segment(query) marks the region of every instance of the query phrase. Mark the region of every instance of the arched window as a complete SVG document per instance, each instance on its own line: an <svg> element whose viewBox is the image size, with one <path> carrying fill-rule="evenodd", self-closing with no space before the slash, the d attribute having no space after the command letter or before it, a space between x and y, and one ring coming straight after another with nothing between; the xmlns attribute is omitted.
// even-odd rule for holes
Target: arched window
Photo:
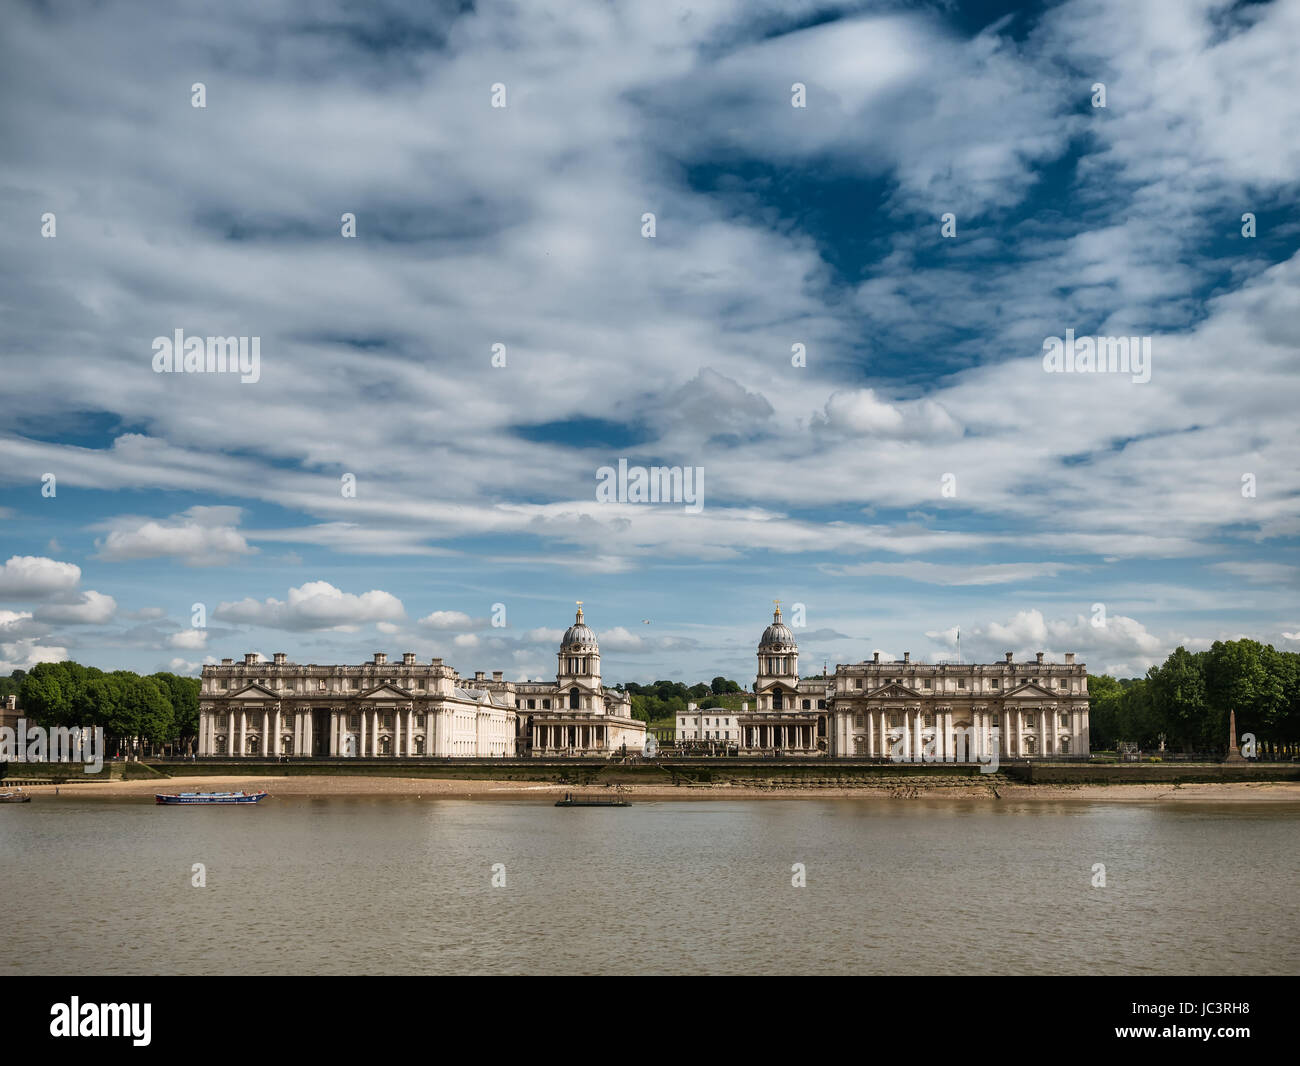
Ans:
<svg viewBox="0 0 1300 1066"><path fill-rule="evenodd" d="M576 687L572 687L569 692L569 708L575 710L580 709L580 700L579 689Z"/></svg>
<svg viewBox="0 0 1300 1066"><path fill-rule="evenodd" d="M773 703L772 705L774 710L783 710L783 697L782 692L778 691L773 694Z"/></svg>

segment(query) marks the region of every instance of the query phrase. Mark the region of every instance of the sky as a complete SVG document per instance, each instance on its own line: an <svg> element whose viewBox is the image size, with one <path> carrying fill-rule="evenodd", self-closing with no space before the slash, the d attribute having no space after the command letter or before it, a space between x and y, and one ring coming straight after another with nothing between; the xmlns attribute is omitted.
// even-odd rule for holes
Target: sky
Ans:
<svg viewBox="0 0 1300 1066"><path fill-rule="evenodd" d="M1300 465L1297 370L1300 315L1300 1L1078 0L1055 4L677 2L433 3L260 0L154 5L25 1L7 5L0 45L0 673L66 657L105 669L188 672L251 651L306 663L361 663L380 650L523 679L554 678L558 643L579 599L601 642L604 681L754 679L755 646L779 599L800 645L802 673L880 656L975 662L1075 652L1092 672L1137 677L1175 648L1245 637L1300 650ZM257 339L257 373L159 371L158 343L197 336ZM1046 361L1052 338L1140 338L1147 372L1059 370ZM693 501L601 492L620 464L691 469Z"/></svg>

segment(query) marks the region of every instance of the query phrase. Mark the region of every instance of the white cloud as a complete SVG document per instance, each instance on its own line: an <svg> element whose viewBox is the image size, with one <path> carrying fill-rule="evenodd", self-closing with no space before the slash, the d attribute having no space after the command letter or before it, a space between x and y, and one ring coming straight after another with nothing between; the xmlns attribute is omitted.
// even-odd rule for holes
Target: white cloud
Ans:
<svg viewBox="0 0 1300 1066"><path fill-rule="evenodd" d="M168 645L173 648L197 650L205 648L208 634L206 629L190 628L170 634L167 640Z"/></svg>
<svg viewBox="0 0 1300 1066"><path fill-rule="evenodd" d="M942 564L919 561L892 563L877 562L825 567L828 573L842 577L880 576L898 578L942 586L978 586L1030 581L1044 577L1054 577L1060 573L1081 568L1069 564L1052 562L979 564Z"/></svg>
<svg viewBox="0 0 1300 1066"><path fill-rule="evenodd" d="M467 629L476 626L475 621L466 613L455 611L434 611L418 620L418 625L437 630Z"/></svg>
<svg viewBox="0 0 1300 1066"><path fill-rule="evenodd" d="M100 624L110 621L116 613L117 605L114 597L92 590L86 590L77 601L43 604L36 609L35 616L38 621L68 624Z"/></svg>
<svg viewBox="0 0 1300 1066"><path fill-rule="evenodd" d="M76 589L81 577L81 569L74 564L61 562L45 557L25 556L14 556L9 558L0 570L0 596L6 599L27 600L41 599L70 592Z"/></svg>
<svg viewBox="0 0 1300 1066"><path fill-rule="evenodd" d="M240 508L229 506L205 507L197 506L164 520L157 520L123 516L106 523L109 533L101 540L96 540L97 558L108 561L119 561L168 557L176 558L194 567L227 564L232 558L257 552L235 527L240 515Z"/></svg>
<svg viewBox="0 0 1300 1066"><path fill-rule="evenodd" d="M224 621L289 630L352 629L364 623L386 621L405 618L405 611L400 600L386 591L372 590L359 595L346 593L325 581L314 581L288 590L287 602L271 598L260 602L249 597L237 602L221 602L214 613L215 617Z"/></svg>
<svg viewBox="0 0 1300 1066"><path fill-rule="evenodd" d="M59 662L69 659L67 647L43 646L36 644L34 640L20 640L13 642L0 642L0 672L7 675L18 669L29 670L39 662Z"/></svg>

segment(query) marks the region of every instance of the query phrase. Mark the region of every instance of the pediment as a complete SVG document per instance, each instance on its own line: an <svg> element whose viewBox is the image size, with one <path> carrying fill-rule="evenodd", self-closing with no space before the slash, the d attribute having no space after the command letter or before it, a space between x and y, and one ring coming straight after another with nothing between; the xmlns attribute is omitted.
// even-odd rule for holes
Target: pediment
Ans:
<svg viewBox="0 0 1300 1066"><path fill-rule="evenodd" d="M227 695L227 699L241 699L254 700L279 699L278 694L266 687L253 682L242 689Z"/></svg>
<svg viewBox="0 0 1300 1066"><path fill-rule="evenodd" d="M922 697L920 693L903 685L891 682L867 694L872 698L903 698L914 699Z"/></svg>
<svg viewBox="0 0 1300 1066"><path fill-rule="evenodd" d="M358 698L366 700L400 700L409 701L414 697L412 693L396 686L385 684L366 692L361 693Z"/></svg>
<svg viewBox="0 0 1300 1066"><path fill-rule="evenodd" d="M1050 690L1043 687L1034 682L1026 682L1019 687L1004 693L1003 700L1025 698L1039 699L1048 698L1054 700L1061 696L1062 692Z"/></svg>

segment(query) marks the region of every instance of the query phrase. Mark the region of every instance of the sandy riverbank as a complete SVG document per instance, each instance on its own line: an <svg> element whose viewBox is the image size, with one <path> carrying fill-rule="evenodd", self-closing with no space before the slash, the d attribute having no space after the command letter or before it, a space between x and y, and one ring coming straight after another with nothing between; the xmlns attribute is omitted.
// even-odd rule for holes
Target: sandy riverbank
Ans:
<svg viewBox="0 0 1300 1066"><path fill-rule="evenodd" d="M972 802L1030 801L1174 803L1197 802L1232 803L1300 803L1300 782L1241 782L1190 784L1046 785L996 784L937 785L926 779L899 779L877 787L825 788L713 785L621 785L616 794L629 798L674 799L852 798L868 800L927 799L954 799ZM251 777L179 776L164 780L135 780L58 785L60 795L150 797L159 792L234 790L254 791L264 789L274 796L377 796L546 798L568 792L601 796L615 795L615 789L607 786L578 787L540 782L463 780L444 778L414 778L310 775ZM54 793L56 785L25 786L34 797Z"/></svg>

